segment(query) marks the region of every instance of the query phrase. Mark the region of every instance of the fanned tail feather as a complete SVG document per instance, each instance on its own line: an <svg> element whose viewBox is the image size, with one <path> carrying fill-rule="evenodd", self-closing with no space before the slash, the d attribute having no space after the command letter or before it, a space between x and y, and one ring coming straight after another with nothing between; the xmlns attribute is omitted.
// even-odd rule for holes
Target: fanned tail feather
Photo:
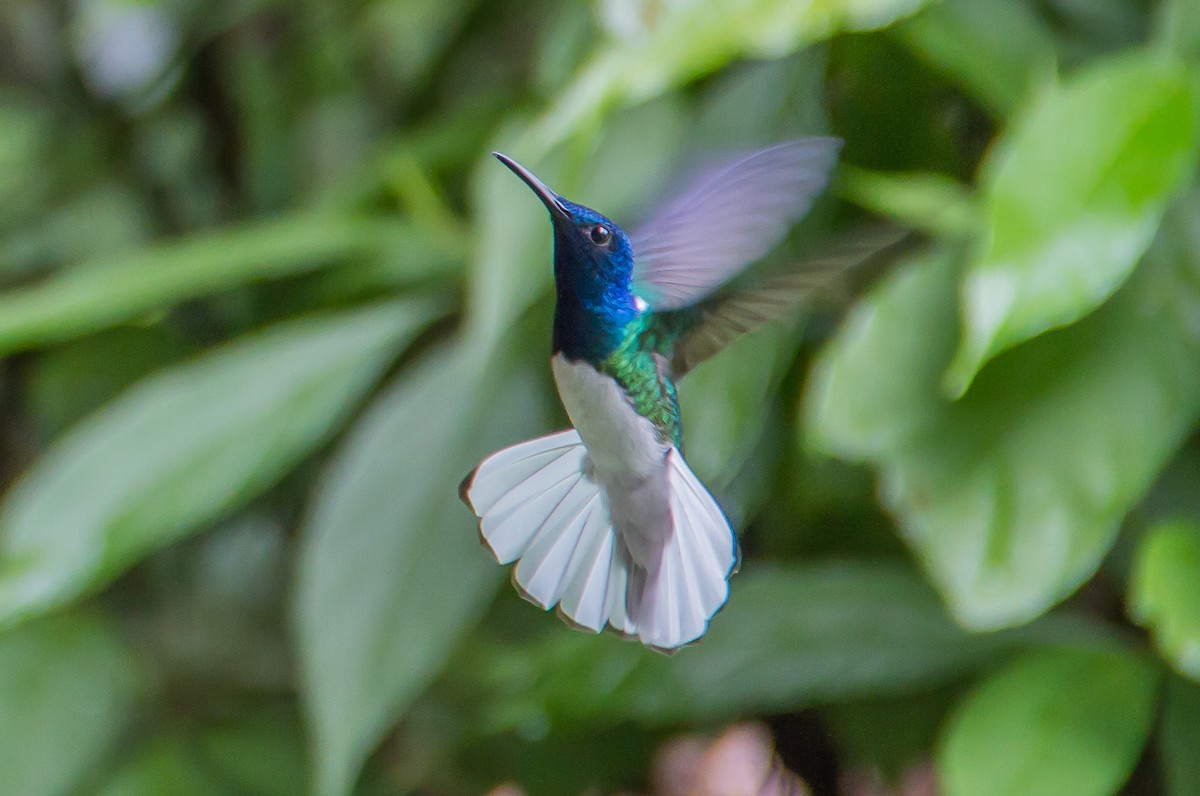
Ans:
<svg viewBox="0 0 1200 796"><path fill-rule="evenodd" d="M622 572L612 572L615 536L602 490L592 474L587 453L576 430L572 429L508 447L487 458L464 482L460 494L478 517L481 538L502 565L518 562L513 572L514 583L524 597L549 610L557 604L566 618L578 627L599 633L610 617L609 596L612 587L623 587Z"/></svg>
<svg viewBox="0 0 1200 796"><path fill-rule="evenodd" d="M603 485L597 480L578 432L572 429L515 445L491 455L463 483L459 494L479 518L481 538L502 565L515 562L513 581L523 596L546 609L555 608L570 625L596 633L607 626L666 652L699 638L728 596L728 579L737 565L735 535L719 506L673 447L668 453L668 483L673 526L656 563L645 569L633 560L618 531L613 526Z"/></svg>
<svg viewBox="0 0 1200 796"><path fill-rule="evenodd" d="M668 479L674 532L665 544L656 571L648 572L641 597L637 619L639 638L647 645L664 650L674 649L703 635L711 618L726 603L729 588L728 579L736 569L739 557L735 535L720 506L690 469L677 449L671 448L668 454Z"/></svg>

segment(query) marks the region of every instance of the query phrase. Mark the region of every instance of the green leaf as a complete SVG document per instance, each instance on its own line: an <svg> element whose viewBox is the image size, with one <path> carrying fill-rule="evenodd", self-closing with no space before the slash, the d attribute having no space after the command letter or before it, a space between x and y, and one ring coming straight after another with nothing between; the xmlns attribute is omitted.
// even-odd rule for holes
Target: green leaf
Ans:
<svg viewBox="0 0 1200 796"><path fill-rule="evenodd" d="M531 145L544 152L581 131L593 129L610 111L654 97L718 69L730 62L745 58L777 58L839 32L865 31L882 27L923 7L929 0L874 0L797 3L786 0L714 0L710 2L689 1L674 3L647 3L641 16L642 30L612 36L579 71L531 132Z"/></svg>
<svg viewBox="0 0 1200 796"><path fill-rule="evenodd" d="M54 796L74 792L82 777L117 741L131 716L137 689L137 674L133 660L109 627L93 618L60 615L0 635L0 763L5 791L24 796Z"/></svg>
<svg viewBox="0 0 1200 796"><path fill-rule="evenodd" d="M390 303L341 315L295 321L244 339L145 380L71 431L34 464L8 495L0 511L0 624L52 609L109 580L152 551L186 535L265 490L323 441L369 388L400 347L433 316L430 304Z"/></svg>
<svg viewBox="0 0 1200 796"><path fill-rule="evenodd" d="M1196 0L1165 0L1157 5L1156 26L1155 34L1161 47L1176 57L1194 60L1200 57L1200 2Z"/></svg>
<svg viewBox="0 0 1200 796"><path fill-rule="evenodd" d="M892 218L911 228L949 237L963 236L974 232L979 226L978 211L968 190L950 177L933 173L890 173L870 171L853 167L843 167L838 185L839 193L845 198L876 214Z"/></svg>
<svg viewBox="0 0 1200 796"><path fill-rule="evenodd" d="M977 635L960 630L946 615L934 594L910 571L896 565L860 563L756 567L733 578L730 604L717 615L704 639L669 658L610 635L552 634L542 644L483 649L462 658L460 675L488 687L486 726L497 728L523 722L535 726L548 720L565 727L581 722L608 722L630 718L653 724L726 718L754 712L791 711L805 706L879 694L893 694L958 678L997 655L1030 643L1094 644L1103 640L1081 625L1054 623L995 634Z"/></svg>
<svg viewBox="0 0 1200 796"><path fill-rule="evenodd" d="M986 229L982 250L965 272L963 286L963 339L946 375L946 389L955 396L964 393L984 363L1000 352L1049 329L1075 322L1106 300L1130 274L1154 236L1169 198L1185 183L1196 163L1197 95L1185 69L1152 53L1137 53L1099 62L1058 89L1044 94L1012 127L992 152L982 171L981 184L986 210Z"/></svg>
<svg viewBox="0 0 1200 796"><path fill-rule="evenodd" d="M1198 295L1189 252L1166 251L1176 235L1164 235L1164 242L1120 295L1085 321L1035 340L995 361L964 398L952 403L939 392L939 378L955 344L955 258L949 251L927 256L900 268L854 311L816 366L808 389L807 414L813 442L823 450L878 467L883 501L900 522L903 534L960 622L971 628L994 628L1027 621L1067 595L1090 576L1112 544L1123 516L1138 502L1191 427L1200 408L1200 342L1193 319Z"/></svg>
<svg viewBox="0 0 1200 796"><path fill-rule="evenodd" d="M1160 755L1162 767L1166 781L1165 796L1200 796L1200 755L1196 754L1200 746L1200 685L1178 678L1171 678L1167 684L1161 727Z"/></svg>
<svg viewBox="0 0 1200 796"><path fill-rule="evenodd" d="M470 510L459 502L456 490L462 478L490 451L538 433L544 426L542 397L530 389L536 381L527 372L484 365L467 345L429 355L379 397L340 451L317 498L305 533L296 587L294 623L305 702L315 748L315 793L327 795L348 793L370 751L435 675L456 642L484 608L503 572L482 549Z"/></svg>
<svg viewBox="0 0 1200 796"><path fill-rule="evenodd" d="M995 116L1005 116L1025 100L1031 89L1054 78L1056 55L1053 33L1029 3L1019 0L998 3L991 0L953 0L932 5L894 28L896 36L922 58L945 72Z"/></svg>
<svg viewBox="0 0 1200 796"><path fill-rule="evenodd" d="M160 327L127 327L114 329L55 347L44 352L32 362L28 385L28 399L31 411L36 418L43 439L52 439L96 409L114 398L135 381L193 352L193 348L184 337ZM95 363L102 363L104 367L95 367Z"/></svg>
<svg viewBox="0 0 1200 796"><path fill-rule="evenodd" d="M1137 763L1153 724L1160 673L1151 663L1127 651L1038 651L1005 667L983 682L962 703L945 729L937 762L939 780L946 796L1106 796L1117 793Z"/></svg>
<svg viewBox="0 0 1200 796"><path fill-rule="evenodd" d="M1166 659L1181 673L1195 680L1200 680L1200 527L1190 520L1159 525L1141 542L1134 574L1128 595L1130 614L1138 623L1152 631L1155 643Z"/></svg>
<svg viewBox="0 0 1200 796"><path fill-rule="evenodd" d="M61 341L117 325L138 315L229 288L313 271L356 257L406 249L411 256L414 281L442 268L451 254L402 223L343 218L319 214L295 216L193 237L79 265L32 286L0 294L0 355Z"/></svg>

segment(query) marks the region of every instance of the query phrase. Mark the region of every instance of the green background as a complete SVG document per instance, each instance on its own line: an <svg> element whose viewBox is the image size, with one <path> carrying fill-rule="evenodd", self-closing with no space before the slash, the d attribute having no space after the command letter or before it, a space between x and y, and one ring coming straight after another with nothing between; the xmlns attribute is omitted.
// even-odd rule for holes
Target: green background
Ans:
<svg viewBox="0 0 1200 796"><path fill-rule="evenodd" d="M766 721L786 762L821 795L865 771L887 783L928 762L946 796L1200 795L1200 189L1200 2L1098 0L358 0L351 2L244 0L9 0L0 7L0 766L0 794L47 794L471 794L516 781L532 796L644 790L654 749L680 732L710 733L743 718ZM486 153L502 148L564 194L632 226L688 163L809 133L843 137L843 164L829 193L769 260L785 268L884 219L913 232L905 252L708 361L680 384L687 457L736 522L745 556L728 604L701 642L669 658L613 637L580 635L520 600L482 548L456 484L487 452L567 423L549 382L550 228L534 197Z"/></svg>

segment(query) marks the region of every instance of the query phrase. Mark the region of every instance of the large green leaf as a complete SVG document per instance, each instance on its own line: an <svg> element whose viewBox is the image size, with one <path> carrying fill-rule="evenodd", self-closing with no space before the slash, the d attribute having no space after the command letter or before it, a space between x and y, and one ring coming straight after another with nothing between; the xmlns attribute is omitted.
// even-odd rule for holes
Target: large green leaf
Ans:
<svg viewBox="0 0 1200 796"><path fill-rule="evenodd" d="M56 796L73 792L82 776L117 741L131 716L138 676L132 658L109 627L94 619L61 615L0 634L0 765L4 791L23 796Z"/></svg>
<svg viewBox="0 0 1200 796"><path fill-rule="evenodd" d="M302 687L314 743L317 794L347 794L368 754L438 670L456 642L484 608L503 572L481 547L470 510L461 504L456 491L461 478L490 450L532 436L544 427L544 404L529 373L486 364L466 345L434 352L380 396L339 453L318 496L307 526L296 586L294 626L299 650Z"/></svg>
<svg viewBox="0 0 1200 796"><path fill-rule="evenodd" d="M532 131L533 145L544 151L576 133L593 127L611 110L651 98L742 58L776 58L841 31L863 31L882 27L927 5L928 0L837 0L819 3L798 3L787 0L686 0L672 3L641 3L640 30L620 32L601 45L592 58L583 66Z"/></svg>
<svg viewBox="0 0 1200 796"><path fill-rule="evenodd" d="M1200 746L1200 685L1178 678L1171 678L1167 685L1161 725L1160 757L1166 781L1165 793L1169 796L1200 796L1200 755L1196 754Z"/></svg>
<svg viewBox="0 0 1200 796"><path fill-rule="evenodd" d="M28 379L27 395L31 414L37 419L42 438L48 440L59 435L102 405L112 400L136 381L196 351L185 337L160 326L146 327L120 327L53 347L43 352L33 361ZM101 361L105 367L94 367Z"/></svg>
<svg viewBox="0 0 1200 796"><path fill-rule="evenodd" d="M1139 759L1153 725L1160 674L1153 664L1129 652L1059 650L1036 652L997 671L964 700L945 729L937 762L942 792L948 796L1105 796L1116 793Z"/></svg>
<svg viewBox="0 0 1200 796"><path fill-rule="evenodd" d="M981 173L986 212L986 229L982 249L963 276L963 339L946 376L947 389L957 396L966 390L983 364L1000 352L1046 330L1074 322L1096 308L1127 278L1154 236L1170 196L1186 182L1196 161L1197 95L1185 68L1154 53L1137 53L1096 63L1057 90L1045 92L996 146Z"/></svg>
<svg viewBox="0 0 1200 796"><path fill-rule="evenodd" d="M400 347L433 316L429 303L389 303L340 315L296 321L250 337L147 379L72 430L33 465L9 494L0 510L0 624L47 611L114 577L148 553L179 538L242 503L276 481L323 440L369 388Z"/></svg>
<svg viewBox="0 0 1200 796"><path fill-rule="evenodd" d="M1180 521L1155 527L1142 542L1133 579L1128 594L1130 613L1137 622L1151 630L1157 647L1178 671L1195 680L1200 680L1200 526L1193 522Z"/></svg>
<svg viewBox="0 0 1200 796"><path fill-rule="evenodd" d="M900 269L854 312L816 367L808 395L808 417L817 446L850 459L874 463L880 472L882 498L959 621L973 628L992 628L1028 621L1068 594L1091 575L1114 540L1121 518L1142 496L1192 425L1200 405L1200 343L1193 320L1197 293L1187 251L1172 257L1165 243L1119 296L1087 320L1033 341L997 360L964 398L952 403L939 393L939 378L955 344L955 258L950 252L928 255Z"/></svg>
<svg viewBox="0 0 1200 796"><path fill-rule="evenodd" d="M610 635L553 634L539 646L483 647L463 658L458 676L488 687L485 725L496 728L549 719L566 727L582 722L609 722L630 718L656 723L738 716L749 711L780 711L847 698L903 692L912 688L955 679L996 655L1029 643L1093 644L1106 642L1087 627L1056 621L998 634L970 634L958 628L946 615L933 592L910 571L896 565L859 562L791 567L755 567L733 579L730 603L715 618L705 638L669 658Z"/></svg>
<svg viewBox="0 0 1200 796"><path fill-rule="evenodd" d="M1055 43L1051 30L1030 4L1022 0L996 3L991 0L949 0L930 6L895 28L896 35L925 60L942 69L993 114L1003 117L1017 107L1036 86L1053 79L1056 65Z"/></svg>
<svg viewBox="0 0 1200 796"><path fill-rule="evenodd" d="M401 223L344 218L330 214L311 214L257 223L242 228L204 234L78 265L36 285L0 294L0 355L63 340L114 326L148 312L232 287L313 271L351 258L376 255L399 250L411 257L413 280L431 275L455 261L456 253Z"/></svg>
<svg viewBox="0 0 1200 796"><path fill-rule="evenodd" d="M911 228L949 237L961 237L975 232L979 226L978 217L979 213L968 190L950 177L933 173L899 173L877 172L847 166L842 171L838 186L839 193L845 198L876 214L891 218Z"/></svg>
<svg viewBox="0 0 1200 796"><path fill-rule="evenodd" d="M1160 44L1171 51L1175 56L1193 59L1200 55L1200 3L1196 0L1166 0L1158 4L1157 25L1157 34Z"/></svg>

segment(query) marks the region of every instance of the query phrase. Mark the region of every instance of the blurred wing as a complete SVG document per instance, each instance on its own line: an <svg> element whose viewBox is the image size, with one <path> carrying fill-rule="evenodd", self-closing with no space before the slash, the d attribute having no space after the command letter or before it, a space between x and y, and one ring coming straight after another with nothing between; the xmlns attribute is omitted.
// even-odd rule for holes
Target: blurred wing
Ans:
<svg viewBox="0 0 1200 796"><path fill-rule="evenodd" d="M795 311L803 304L844 299L851 291L849 274L859 271L864 264L898 245L907 235L902 229L888 225L857 229L836 241L824 252L802 261L789 271L769 277L745 290L712 299L696 306L661 316L663 323L675 331L673 348L670 355L672 376L680 378L702 361L717 353L739 336Z"/></svg>
<svg viewBox="0 0 1200 796"><path fill-rule="evenodd" d="M634 255L633 291L657 310L676 309L698 301L734 276L737 272L764 255L811 206L815 196L827 186L842 141L825 136L795 140L746 154L720 167L701 173L676 197L665 204L659 212L631 236Z"/></svg>

